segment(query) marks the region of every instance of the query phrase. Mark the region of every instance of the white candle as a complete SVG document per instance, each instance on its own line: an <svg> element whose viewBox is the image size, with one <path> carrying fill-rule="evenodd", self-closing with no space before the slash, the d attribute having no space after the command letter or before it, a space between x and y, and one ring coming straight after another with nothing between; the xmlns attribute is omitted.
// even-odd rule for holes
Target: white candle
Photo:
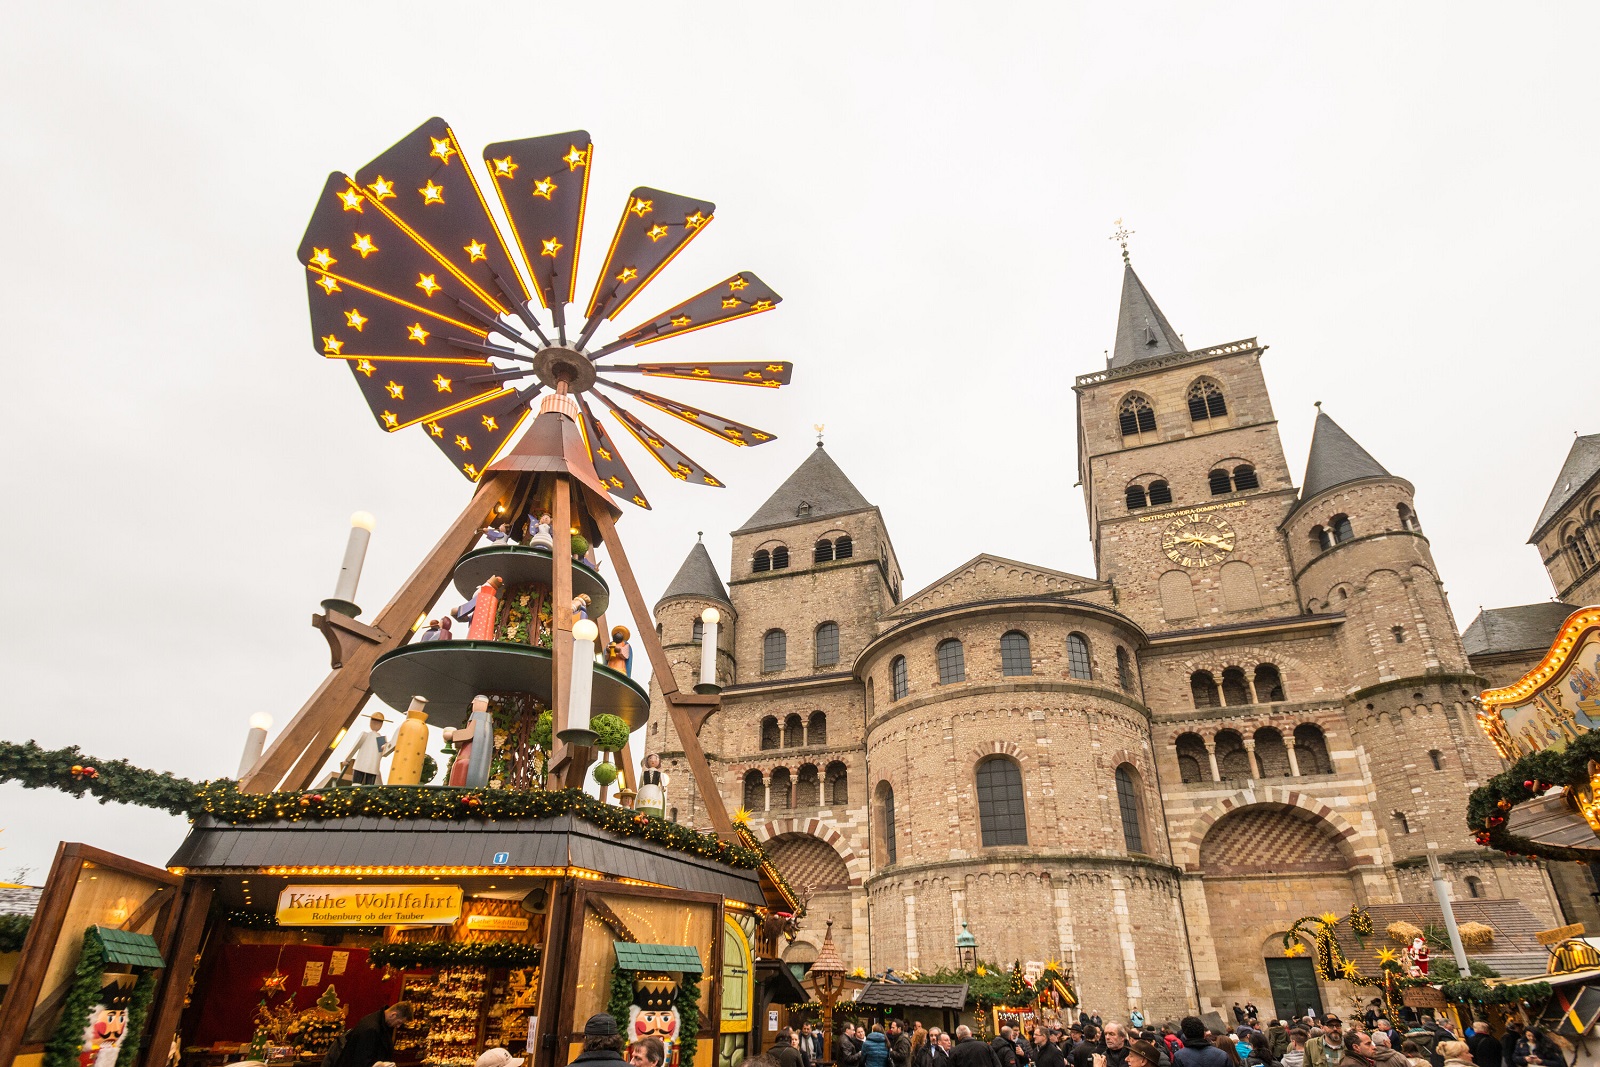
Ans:
<svg viewBox="0 0 1600 1067"><path fill-rule="evenodd" d="M699 688L705 691L714 691L718 689L716 664L717 659L718 624L720 620L720 613L714 608L707 608L701 613L702 629L702 641Z"/></svg>
<svg viewBox="0 0 1600 1067"><path fill-rule="evenodd" d="M558 737L566 743L576 745L593 745L599 738L590 728L595 641L599 633L597 623L588 619L580 619L574 622L572 629L573 645L566 728L559 732Z"/></svg>
<svg viewBox="0 0 1600 1067"><path fill-rule="evenodd" d="M358 511L351 516L351 528L333 599L349 603L354 602L366 552L375 523L375 517L366 511Z"/></svg>
<svg viewBox="0 0 1600 1067"><path fill-rule="evenodd" d="M272 723L271 714L259 712L251 716L246 741L240 763L237 778L242 779L254 766L263 752L267 733Z"/></svg>

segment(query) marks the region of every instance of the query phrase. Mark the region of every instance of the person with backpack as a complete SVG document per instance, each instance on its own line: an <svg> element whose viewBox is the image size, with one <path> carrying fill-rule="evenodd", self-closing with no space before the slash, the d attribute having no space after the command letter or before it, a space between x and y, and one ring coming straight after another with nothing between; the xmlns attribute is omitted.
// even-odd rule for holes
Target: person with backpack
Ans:
<svg viewBox="0 0 1600 1067"><path fill-rule="evenodd" d="M369 1067L378 1062L395 1060L394 1034L395 1028L413 1018L414 1008L409 1002L401 1001L361 1018L350 1030L335 1041L323 1058L322 1067Z"/></svg>

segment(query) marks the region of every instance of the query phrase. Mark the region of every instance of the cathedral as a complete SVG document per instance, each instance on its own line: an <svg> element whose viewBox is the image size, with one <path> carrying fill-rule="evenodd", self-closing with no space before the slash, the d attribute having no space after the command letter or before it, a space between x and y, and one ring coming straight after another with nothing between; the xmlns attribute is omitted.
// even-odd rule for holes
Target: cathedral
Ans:
<svg viewBox="0 0 1600 1067"><path fill-rule="evenodd" d="M1283 453L1256 338L1188 350L1132 268L1126 264L1114 345L1104 368L1076 378L1079 469L1093 545L1093 576L978 553L920 589L907 591L884 516L820 445L734 533L726 583L704 546L695 544L655 611L680 687L696 682L703 609L721 612L717 662L724 703L699 734L730 809L741 808L793 885L811 888L807 925L786 958L813 960L827 918L848 967L930 971L957 965L956 936L969 931L987 962L1062 960L1086 1003L1111 1019L1138 1007L1152 1020L1253 1000L1280 1012L1347 1008L1352 991L1324 987L1306 956L1285 955L1282 935L1299 916L1364 906L1431 904L1430 853L1461 907L1497 905L1546 927L1562 921L1556 889L1544 867L1475 846L1463 818L1468 793L1504 766L1475 723L1472 699L1486 684L1460 637L1408 479L1390 471L1320 409L1299 486ZM672 818L704 822L679 742L656 691L646 743L672 777Z"/></svg>

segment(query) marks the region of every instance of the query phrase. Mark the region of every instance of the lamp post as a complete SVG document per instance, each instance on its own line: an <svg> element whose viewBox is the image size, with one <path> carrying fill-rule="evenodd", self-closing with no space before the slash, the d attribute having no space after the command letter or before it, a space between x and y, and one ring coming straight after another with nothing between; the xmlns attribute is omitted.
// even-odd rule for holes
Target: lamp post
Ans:
<svg viewBox="0 0 1600 1067"><path fill-rule="evenodd" d="M334 595L321 603L325 610L336 611L351 618L359 617L361 610L354 602L356 592L375 521L374 515L364 511L359 511L351 515L351 528Z"/></svg>
<svg viewBox="0 0 1600 1067"><path fill-rule="evenodd" d="M962 919L962 931L955 937L955 944L958 954L958 965L961 970L967 972L975 972L977 964L977 942L975 937L968 928L967 920Z"/></svg>
<svg viewBox="0 0 1600 1067"><path fill-rule="evenodd" d="M846 969L832 938L833 919L827 921L825 937L817 958L810 968L821 1006L824 1035L823 1061L832 1061L833 1022L833 1008L841 991Z"/></svg>

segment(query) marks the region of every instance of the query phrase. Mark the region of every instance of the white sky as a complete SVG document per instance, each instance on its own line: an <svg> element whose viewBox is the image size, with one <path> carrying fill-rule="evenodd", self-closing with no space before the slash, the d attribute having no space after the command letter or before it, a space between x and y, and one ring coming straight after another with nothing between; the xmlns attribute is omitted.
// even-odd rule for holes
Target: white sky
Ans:
<svg viewBox="0 0 1600 1067"><path fill-rule="evenodd" d="M264 709L284 724L326 672L326 645L306 621L332 587L351 510L379 516L360 599L371 618L469 494L417 428L391 438L376 431L344 369L313 352L295 249L327 171L356 169L433 113L449 118L465 146L583 127L596 138L588 272L629 188L643 183L715 200L719 219L637 303L641 318L739 269L755 269L787 298L778 313L666 343L652 358L793 359L796 384L778 394L694 385L662 390L779 433L776 444L737 452L687 427L659 427L732 487L721 491L673 484L636 448L627 457L658 506L621 527L653 601L701 529L725 572L729 532L804 458L822 421L832 455L887 516L912 590L982 550L1082 573L1092 568L1075 472L1071 378L1104 365L1121 274L1111 220L1126 217L1140 274L1192 348L1258 335L1290 462L1301 471L1316 399L1391 471L1409 477L1462 626L1480 606L1541 601L1552 594L1527 536L1575 431L1597 431L1589 297L1596 280L1594 6L1582 4L567 4L9 4L0 44L3 173L6 430L19 452L0 472L0 540L15 626L0 654L0 733L203 778L233 773L248 716ZM184 832L180 819L0 785L0 878L26 866L39 882L61 837L162 864Z"/></svg>

